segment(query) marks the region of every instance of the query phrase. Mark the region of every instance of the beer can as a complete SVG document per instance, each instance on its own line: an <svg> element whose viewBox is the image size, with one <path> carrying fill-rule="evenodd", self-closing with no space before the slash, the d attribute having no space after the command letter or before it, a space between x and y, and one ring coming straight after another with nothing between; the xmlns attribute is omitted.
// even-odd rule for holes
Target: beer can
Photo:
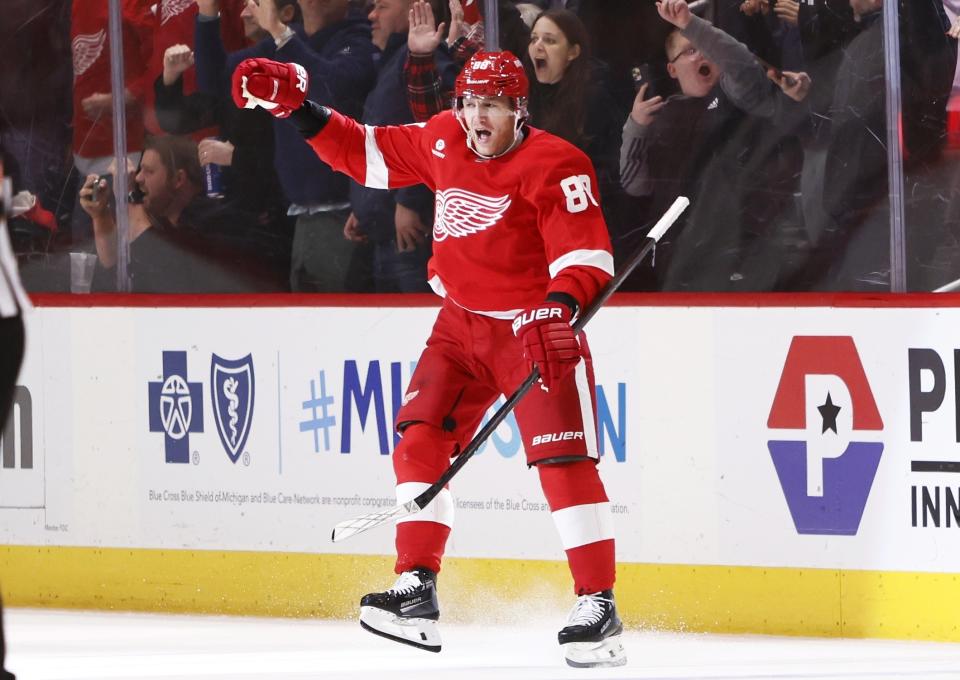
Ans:
<svg viewBox="0 0 960 680"><path fill-rule="evenodd" d="M222 173L220 164L210 163L203 166L205 192L207 197L215 199L219 199L224 197L223 188Z"/></svg>

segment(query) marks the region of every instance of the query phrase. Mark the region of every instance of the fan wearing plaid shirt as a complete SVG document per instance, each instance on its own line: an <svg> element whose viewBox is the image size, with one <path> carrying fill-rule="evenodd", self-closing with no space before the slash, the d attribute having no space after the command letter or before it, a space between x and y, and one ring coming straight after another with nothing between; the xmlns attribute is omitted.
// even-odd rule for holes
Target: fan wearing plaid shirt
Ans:
<svg viewBox="0 0 960 680"><path fill-rule="evenodd" d="M423 0L413 3L410 14L410 29L408 35L408 57L403 68L407 86L408 102L416 122L425 122L438 113L450 107L453 95L452 90L444 87L434 56L435 50L440 47L445 24L437 26L431 4ZM485 36L483 20L477 8L478 2L463 8L458 0L450 0L451 24L446 43L446 49L459 69L477 52L484 47ZM498 6L500 19L503 48L518 54L525 50L529 35L529 31L513 3L501 1Z"/></svg>

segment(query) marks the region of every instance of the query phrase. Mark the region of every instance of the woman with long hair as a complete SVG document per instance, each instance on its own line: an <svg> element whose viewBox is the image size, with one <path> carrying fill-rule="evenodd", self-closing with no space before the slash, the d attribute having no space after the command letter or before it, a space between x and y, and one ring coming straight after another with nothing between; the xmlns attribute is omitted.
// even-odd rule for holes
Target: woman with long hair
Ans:
<svg viewBox="0 0 960 680"><path fill-rule="evenodd" d="M611 236L615 236L622 225L622 192L619 179L619 154L622 126L629 112L621 110L611 93L607 66L592 58L588 31L582 19L567 9L550 9L540 13L533 24L529 44L524 59L531 81L529 102L530 124L554 134L574 144L587 154L593 163L599 184L598 188Z"/></svg>
<svg viewBox="0 0 960 680"><path fill-rule="evenodd" d="M532 124L564 138L584 149L586 139L587 95L593 66L591 62L589 39L585 25L576 15L567 10L554 9L540 12L532 27L526 62L531 73L531 100L529 104Z"/></svg>

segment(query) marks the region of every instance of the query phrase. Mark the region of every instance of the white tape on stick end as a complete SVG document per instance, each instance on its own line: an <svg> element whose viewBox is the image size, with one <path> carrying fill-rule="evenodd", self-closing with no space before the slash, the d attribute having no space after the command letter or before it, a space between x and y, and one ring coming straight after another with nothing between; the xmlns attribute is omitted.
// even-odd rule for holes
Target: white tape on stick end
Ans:
<svg viewBox="0 0 960 680"><path fill-rule="evenodd" d="M649 232L648 231L647 237L658 241L663 235L673 224L683 211L689 206L690 202L688 198L684 196L679 196Z"/></svg>

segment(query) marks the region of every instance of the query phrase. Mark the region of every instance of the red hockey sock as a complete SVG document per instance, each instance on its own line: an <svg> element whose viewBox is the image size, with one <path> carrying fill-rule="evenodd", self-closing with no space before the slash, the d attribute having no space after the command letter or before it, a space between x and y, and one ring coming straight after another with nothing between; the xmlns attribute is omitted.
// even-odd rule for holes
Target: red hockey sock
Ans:
<svg viewBox="0 0 960 680"><path fill-rule="evenodd" d="M574 580L574 588L577 594L593 593L612 588L615 580L615 545L609 502L594 461L584 460L572 463L538 466L541 484L568 559L568 563Z"/></svg>
<svg viewBox="0 0 960 680"><path fill-rule="evenodd" d="M442 559L446 542L451 530L449 526L434 522L412 521L397 524L395 541L397 556L395 567L395 573L399 574L405 571L409 571L417 567L423 567L436 573L440 571Z"/></svg>
<svg viewBox="0 0 960 680"><path fill-rule="evenodd" d="M455 451L456 444L450 436L438 428L422 423L414 423L406 428L392 458L397 480L397 498L400 503L412 500L440 477L449 465L450 457ZM439 573L445 546L453 521L453 501L449 491L445 488L428 506L408 520L402 520L397 524L396 541L397 561L395 567L396 574L418 567L423 567Z"/></svg>

